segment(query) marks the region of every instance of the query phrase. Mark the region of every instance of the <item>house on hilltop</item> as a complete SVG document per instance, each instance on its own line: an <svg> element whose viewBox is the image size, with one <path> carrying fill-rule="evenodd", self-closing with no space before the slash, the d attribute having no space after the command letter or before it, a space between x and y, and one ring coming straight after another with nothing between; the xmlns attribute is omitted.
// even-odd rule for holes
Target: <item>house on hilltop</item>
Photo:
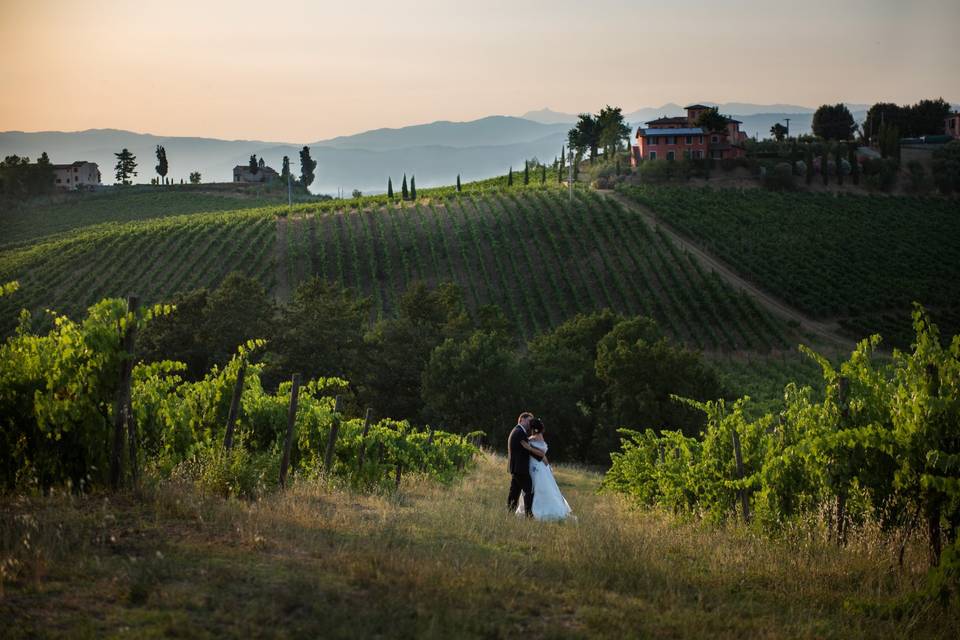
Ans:
<svg viewBox="0 0 960 640"><path fill-rule="evenodd" d="M263 158L259 158L258 167L256 172L251 171L250 165L238 165L233 168L233 182L238 183L262 183L269 182L274 179L279 178L279 174L272 168L265 165Z"/></svg>
<svg viewBox="0 0 960 640"><path fill-rule="evenodd" d="M710 131L696 125L698 118L711 107L697 104L686 107L687 116L663 117L645 123L645 127L637 128L636 141L631 150L631 165L636 166L640 160L674 159L718 159L733 158L746 156L742 143L748 136L739 129L741 122L731 118L726 118L726 128L721 131Z"/></svg>
<svg viewBox="0 0 960 640"><path fill-rule="evenodd" d="M70 190L87 187L95 187L101 185L101 177L97 163L82 161L76 161L70 164L53 164L55 186L59 189Z"/></svg>
<svg viewBox="0 0 960 640"><path fill-rule="evenodd" d="M960 139L960 112L954 112L956 113L949 114L945 120L945 126L944 133L955 139Z"/></svg>

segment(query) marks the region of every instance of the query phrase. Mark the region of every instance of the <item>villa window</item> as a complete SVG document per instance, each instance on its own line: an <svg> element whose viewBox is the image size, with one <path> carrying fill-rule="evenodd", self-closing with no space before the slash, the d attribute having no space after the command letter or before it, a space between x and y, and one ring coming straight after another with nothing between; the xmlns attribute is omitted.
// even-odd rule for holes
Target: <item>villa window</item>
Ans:
<svg viewBox="0 0 960 640"><path fill-rule="evenodd" d="M668 151L667 154L667 161L671 161L675 159L675 152L673 151Z"/></svg>
<svg viewBox="0 0 960 640"><path fill-rule="evenodd" d="M657 152L655 151L650 151L649 155L649 159L652 160L656 160L657 158Z"/></svg>
<svg viewBox="0 0 960 640"><path fill-rule="evenodd" d="M653 146L657 145L657 140L655 137L651 137L649 140L649 145Z"/></svg>
<svg viewBox="0 0 960 640"><path fill-rule="evenodd" d="M715 135L714 134L711 138L711 142L714 143L718 143L719 141L719 136Z"/></svg>
<svg viewBox="0 0 960 640"><path fill-rule="evenodd" d="M702 145L704 144L704 137L705 136L701 135L699 137L699 144Z"/></svg>
<svg viewBox="0 0 960 640"><path fill-rule="evenodd" d="M686 136L685 140L685 144L687 145L691 145L692 143L692 136Z"/></svg>

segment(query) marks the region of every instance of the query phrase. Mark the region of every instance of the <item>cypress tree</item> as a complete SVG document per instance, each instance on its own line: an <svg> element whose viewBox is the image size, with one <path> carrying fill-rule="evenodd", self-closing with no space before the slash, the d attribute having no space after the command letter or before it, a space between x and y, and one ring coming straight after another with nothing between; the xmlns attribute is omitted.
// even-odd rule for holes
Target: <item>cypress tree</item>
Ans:
<svg viewBox="0 0 960 640"><path fill-rule="evenodd" d="M456 190L459 194L462 190L461 185L461 179L460 174L457 175L456 184Z"/></svg>
<svg viewBox="0 0 960 640"><path fill-rule="evenodd" d="M541 165L541 170L542 168L541 175L541 183L542 185L546 183L546 167L545 165Z"/></svg>
<svg viewBox="0 0 960 640"><path fill-rule="evenodd" d="M558 177L558 184L562 184L563 180L563 175L565 171L565 146L562 146L559 162Z"/></svg>
<svg viewBox="0 0 960 640"><path fill-rule="evenodd" d="M388 177L388 185L387 194L388 198L393 199L394 196L392 184L392 179Z"/></svg>
<svg viewBox="0 0 960 640"><path fill-rule="evenodd" d="M524 173L523 180L523 184L528 186L529 182L529 165L527 161L525 161Z"/></svg>
<svg viewBox="0 0 960 640"><path fill-rule="evenodd" d="M410 189L410 199L413 200L417 199L415 181L415 176L411 176Z"/></svg>
<svg viewBox="0 0 960 640"><path fill-rule="evenodd" d="M848 150L848 160L851 166L851 177L854 185L859 185L859 177L860 173L858 159L857 161L856 145L851 145Z"/></svg>
<svg viewBox="0 0 960 640"><path fill-rule="evenodd" d="M509 187L513 185L513 181L512 166L511 166L508 173L508 177L507 186Z"/></svg>
<svg viewBox="0 0 960 640"><path fill-rule="evenodd" d="M844 150L841 145L837 145L834 150L836 168L837 176L836 180L838 185L843 185L843 173L841 165L843 158L844 153L843 152Z"/></svg>
<svg viewBox="0 0 960 640"><path fill-rule="evenodd" d="M806 168L805 181L808 186L812 184L814 173L814 169L813 164L814 158L812 150L809 144L805 147L805 162Z"/></svg>
<svg viewBox="0 0 960 640"><path fill-rule="evenodd" d="M828 180L829 176L828 169L829 155L829 151L828 146L824 144L821 155L821 173L824 186L828 185Z"/></svg>
<svg viewBox="0 0 960 640"><path fill-rule="evenodd" d="M409 191L408 189L406 176L404 173L402 184L402 200L409 200Z"/></svg>

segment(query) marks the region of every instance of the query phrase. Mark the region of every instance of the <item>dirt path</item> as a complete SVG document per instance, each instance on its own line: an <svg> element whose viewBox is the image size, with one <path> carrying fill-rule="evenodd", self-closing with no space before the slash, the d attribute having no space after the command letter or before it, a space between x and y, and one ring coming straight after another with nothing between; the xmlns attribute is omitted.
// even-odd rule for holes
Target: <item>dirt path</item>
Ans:
<svg viewBox="0 0 960 640"><path fill-rule="evenodd" d="M837 326L814 320L760 289L755 285L739 275L723 262L681 235L647 208L611 190L596 190L599 194L617 201L629 210L638 214L652 227L661 229L679 248L688 252L706 269L711 270L736 289L743 291L769 312L785 320L798 323L802 332L813 334L837 346L851 349L854 344L850 339L840 333Z"/></svg>

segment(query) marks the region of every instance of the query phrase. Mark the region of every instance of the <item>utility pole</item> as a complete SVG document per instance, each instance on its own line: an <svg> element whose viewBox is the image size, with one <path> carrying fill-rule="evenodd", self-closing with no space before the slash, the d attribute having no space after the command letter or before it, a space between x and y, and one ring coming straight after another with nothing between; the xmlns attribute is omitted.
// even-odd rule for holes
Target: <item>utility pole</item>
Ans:
<svg viewBox="0 0 960 640"><path fill-rule="evenodd" d="M573 192L574 158L574 154L572 150L568 150L568 177L569 199L571 203L573 199Z"/></svg>

